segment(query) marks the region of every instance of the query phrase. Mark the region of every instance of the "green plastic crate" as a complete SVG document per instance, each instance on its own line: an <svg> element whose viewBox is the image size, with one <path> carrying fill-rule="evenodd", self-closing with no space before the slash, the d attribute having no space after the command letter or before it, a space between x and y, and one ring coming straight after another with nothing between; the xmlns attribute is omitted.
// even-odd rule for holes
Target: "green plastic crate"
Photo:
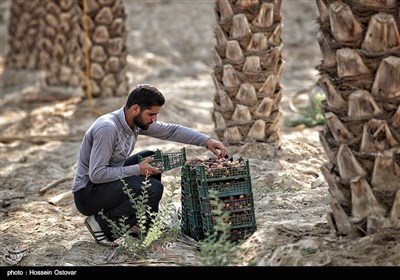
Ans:
<svg viewBox="0 0 400 280"><path fill-rule="evenodd" d="M243 178L235 179L233 180L215 181L212 182L202 181L198 184L198 192L200 197L203 198L208 199L210 190L216 191L216 197L224 197L242 195L242 194L247 195L252 193L252 186L250 177L245 177Z"/></svg>
<svg viewBox="0 0 400 280"><path fill-rule="evenodd" d="M200 211L200 206L199 195L187 193L183 191L181 193L181 199L182 205L183 205L188 208L186 209L189 211Z"/></svg>
<svg viewBox="0 0 400 280"><path fill-rule="evenodd" d="M255 227L256 225L256 221L254 212L254 208L250 210L230 213L230 214L226 221L224 221L225 223L230 225L232 230L233 229L247 227ZM214 217L213 215L208 215L202 214L202 221L203 229L205 233L214 231L213 230L214 224L215 224Z"/></svg>
<svg viewBox="0 0 400 280"><path fill-rule="evenodd" d="M233 241L240 241L246 239L257 230L257 227L254 225L255 226L236 228L231 230L230 235L230 239Z"/></svg>
<svg viewBox="0 0 400 280"><path fill-rule="evenodd" d="M223 211L227 211L231 213L234 212L248 211L254 209L254 205L253 196L252 194L240 194L242 195L231 196L229 197L219 198L219 202L223 203L224 206ZM210 199L206 199L200 198L200 207L203 214L207 215L211 215L213 210L210 203Z"/></svg>
<svg viewBox="0 0 400 280"><path fill-rule="evenodd" d="M182 191L187 192L185 193L192 194L198 196L198 192L197 187L198 187L194 171L189 171L187 170L191 168L190 167L186 165L184 165L181 170L181 185Z"/></svg>
<svg viewBox="0 0 400 280"><path fill-rule="evenodd" d="M182 204L182 213L186 213L182 215L181 226L181 232L186 235L196 240L197 241L204 239L204 234L202 225L201 212L199 211L188 210L186 206L185 208Z"/></svg>
<svg viewBox="0 0 400 280"><path fill-rule="evenodd" d="M197 241L203 240L205 237L204 232L202 227L191 226L190 228L190 232L189 236L196 240Z"/></svg>
<svg viewBox="0 0 400 280"><path fill-rule="evenodd" d="M234 160L231 158L226 162L216 160L216 164L211 157L206 163L201 160L196 160L183 165L181 171L181 196L182 208L186 214L182 221L185 234L197 240L204 239L205 233L212 232L214 224L214 219L209 201L209 191L213 190L217 191L217 197L225 203L224 211L229 211L229 216L227 223L231 225L232 240L237 240L245 237L254 232L256 228L251 180L248 160L241 158Z"/></svg>
<svg viewBox="0 0 400 280"><path fill-rule="evenodd" d="M191 226L198 227L202 227L202 220L201 211L192 210L191 212L189 209L188 213L188 217L189 225Z"/></svg>
<svg viewBox="0 0 400 280"><path fill-rule="evenodd" d="M255 220L254 211L245 211L240 214L242 216L230 216L228 221L227 221L230 225L230 236L229 238L231 241L238 242L247 238L257 230L257 228ZM203 232L205 236L212 233L214 229L213 226L214 226L213 221L213 217L209 215L202 215Z"/></svg>
<svg viewBox="0 0 400 280"><path fill-rule="evenodd" d="M187 208L183 207L183 205L182 204L181 211L181 230L183 234L189 235L190 233L190 229L188 219L188 212Z"/></svg>
<svg viewBox="0 0 400 280"><path fill-rule="evenodd" d="M235 180L243 178L247 178L250 179L250 171L248 159L239 158L237 161L237 165L224 167L207 168L203 165L197 165L195 168L197 181L201 183L206 182L220 181Z"/></svg>
<svg viewBox="0 0 400 280"><path fill-rule="evenodd" d="M171 170L178 167L182 167L185 164L186 160L186 154L185 147L183 147L180 152L164 152L158 149L156 150L154 155L153 156L153 161L149 164L156 168L163 172ZM139 156L139 162L143 161L143 157Z"/></svg>

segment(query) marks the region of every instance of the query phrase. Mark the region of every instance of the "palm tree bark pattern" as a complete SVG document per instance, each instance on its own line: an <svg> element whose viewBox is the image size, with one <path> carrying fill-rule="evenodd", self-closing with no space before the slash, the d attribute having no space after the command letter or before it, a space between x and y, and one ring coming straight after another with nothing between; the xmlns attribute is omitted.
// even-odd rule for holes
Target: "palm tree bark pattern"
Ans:
<svg viewBox="0 0 400 280"><path fill-rule="evenodd" d="M9 41L9 48L6 60L6 67L16 69L45 70L46 86L62 86L82 87L86 92L87 82L84 76L86 72L86 67L90 67L89 75L93 97L102 97L123 95L127 93L128 85L126 74L126 62L127 52L126 43L125 14L122 0L36 0L29 1L20 0L13 0L10 6L10 19L8 27ZM83 1L86 1L87 9L89 57L90 64L86 65L84 57L84 51L85 29L83 25L84 16L83 11Z"/></svg>
<svg viewBox="0 0 400 280"><path fill-rule="evenodd" d="M281 114L279 106L282 95L282 88L280 81L283 65L281 53L282 49L282 41L281 37L282 29L280 9L282 0L257 1L237 0L215 0L215 9L217 21L215 32L217 44L211 51L214 64L214 71L212 75L216 91L212 116L215 124L215 131L218 137L225 143L239 143L248 141L275 142L279 140L279 125Z"/></svg>
<svg viewBox="0 0 400 280"><path fill-rule="evenodd" d="M127 54L126 39L127 37L125 25L126 14L122 0L81 0L86 2L86 12L88 23L88 36L89 46L90 64L83 67L86 73L86 67L90 67L90 80L93 97L101 96L102 97L119 96L127 94L128 86L128 81L126 76L127 70ZM87 86L87 80L82 87L86 90ZM81 30L85 30L84 25Z"/></svg>
<svg viewBox="0 0 400 280"><path fill-rule="evenodd" d="M339 234L356 237L370 234L388 227L400 227L400 34L400 2L395 0L315 0L320 14L318 40L323 58L319 67L319 84L325 93L326 99L321 106L326 122L320 133L320 139L328 160L321 168L328 184L331 197L331 212L328 216L328 221L332 229Z"/></svg>
<svg viewBox="0 0 400 280"><path fill-rule="evenodd" d="M38 47L38 40L41 36L43 28L40 19L44 17L45 11L43 5L40 5L40 0L25 1L19 0L11 1L10 8L10 15L8 25L8 44L9 46L5 61L6 67L16 69L39 69L39 63L38 65L40 49Z"/></svg>

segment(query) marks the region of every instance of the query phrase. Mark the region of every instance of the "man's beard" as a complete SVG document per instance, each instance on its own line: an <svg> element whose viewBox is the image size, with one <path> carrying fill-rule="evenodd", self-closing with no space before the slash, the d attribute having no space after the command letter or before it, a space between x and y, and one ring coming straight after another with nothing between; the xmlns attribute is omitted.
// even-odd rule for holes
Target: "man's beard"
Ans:
<svg viewBox="0 0 400 280"><path fill-rule="evenodd" d="M138 127L143 130L147 130L149 128L150 124L154 123L152 122L145 124L142 119L142 115L140 114L134 118L134 124Z"/></svg>

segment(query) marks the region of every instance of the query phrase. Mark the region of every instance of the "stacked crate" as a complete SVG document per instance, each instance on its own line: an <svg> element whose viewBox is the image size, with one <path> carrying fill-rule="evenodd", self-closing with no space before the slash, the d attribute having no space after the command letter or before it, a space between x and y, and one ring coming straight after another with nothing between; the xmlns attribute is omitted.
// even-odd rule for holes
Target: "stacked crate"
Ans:
<svg viewBox="0 0 400 280"><path fill-rule="evenodd" d="M231 239L237 241L245 238L256 231L256 224L253 197L249 164L248 160L241 158L234 160L232 158L228 160L224 159L216 159L210 160L196 167L196 180L198 185L198 189L202 219L203 230L205 234L212 232L215 223L210 200L210 190L214 190L218 199L223 205L223 211L229 212L229 216L224 222L230 225L231 231Z"/></svg>
<svg viewBox="0 0 400 280"><path fill-rule="evenodd" d="M199 240L204 239L204 234L202 224L200 204L199 196L197 188L196 176L196 172L194 166L186 164L181 168L181 192L182 214L181 228L183 233L193 238L198 241Z"/></svg>
<svg viewBox="0 0 400 280"><path fill-rule="evenodd" d="M251 180L248 160L240 159L234 161L233 158L227 159L210 159L206 160L193 160L183 166L182 171L182 228L184 233L198 240L204 238L205 234L213 232L214 222L214 216L210 201L210 190L216 191L216 199L224 204L224 211L229 212L229 217L225 222L231 226L231 239L237 241L245 238L256 230L256 225Z"/></svg>
<svg viewBox="0 0 400 280"><path fill-rule="evenodd" d="M182 148L180 152L171 152L167 153L157 150L153 156L153 161L149 163L164 172L181 166L181 202L182 206L181 213L181 229L183 233L197 240L202 240L207 234L212 232L215 224L215 214L211 206L210 190L215 191L217 200L223 204L223 211L227 212L229 216L224 222L230 225L231 233L231 239L234 241L242 240L251 234L256 230L256 224L252 189L249 165L249 161L242 158L235 160L232 157L228 159L210 158L206 160L194 159L187 162L185 148ZM139 162L143 160L140 156Z"/></svg>

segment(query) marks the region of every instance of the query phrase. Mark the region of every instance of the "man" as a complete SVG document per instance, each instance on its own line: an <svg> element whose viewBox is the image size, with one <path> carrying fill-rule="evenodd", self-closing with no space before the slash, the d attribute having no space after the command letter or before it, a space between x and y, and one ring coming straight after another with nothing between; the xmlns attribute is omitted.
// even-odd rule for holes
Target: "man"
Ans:
<svg viewBox="0 0 400 280"><path fill-rule="evenodd" d="M75 204L79 212L86 216L85 225L98 243L113 246L115 237L113 236L108 222L98 214L102 210L107 219L117 222L122 216L127 217L126 223L130 226L136 225L135 211L128 197L123 191L124 182L137 196L141 193L142 183L148 174L151 186L148 190L149 197L148 204L153 212L157 212L159 203L163 193L163 186L161 182L161 171L150 165L154 151L145 151L131 156L139 135L145 135L165 140L206 147L219 157L224 157L228 151L221 142L190 128L174 124L158 122L157 116L165 102L165 98L159 90L150 85L143 84L136 87L129 94L125 106L115 111L99 117L91 126L85 134L80 149L77 164L77 170L74 180L73 189ZM147 157L139 163L138 156Z"/></svg>

